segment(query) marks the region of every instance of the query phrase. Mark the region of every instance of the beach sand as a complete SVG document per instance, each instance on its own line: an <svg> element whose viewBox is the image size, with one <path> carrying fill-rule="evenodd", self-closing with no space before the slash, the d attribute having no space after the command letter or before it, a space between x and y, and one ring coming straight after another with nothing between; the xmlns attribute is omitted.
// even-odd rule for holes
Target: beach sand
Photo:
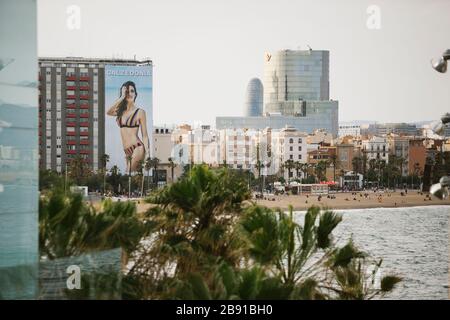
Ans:
<svg viewBox="0 0 450 320"><path fill-rule="evenodd" d="M318 201L318 196L294 195L284 195L274 196L275 201L267 200L254 200L257 204L272 208L279 208L284 210L288 209L289 205L293 206L294 210L305 210L313 205L325 208L334 209L358 209L367 208L390 207L405 207L416 206L439 205L450 205L450 199L440 200L433 196L429 199L425 193L421 195L416 191L408 191L407 195L402 196L400 192L381 194L379 202L379 194L368 190L368 198L364 197L364 192L358 192L353 196L351 192L347 193L334 193L335 199L329 199L326 195L322 197L321 201ZM140 213L144 212L153 205L146 203L142 200L137 203L137 211Z"/></svg>
<svg viewBox="0 0 450 320"><path fill-rule="evenodd" d="M256 202L261 205L272 208L276 208L287 209L291 204L295 210L304 210L313 205L319 206L324 208L337 209L355 209L368 208L391 207L407 207L414 206L437 205L450 205L450 199L441 200L431 195L431 201L426 194L420 194L416 191L408 191L407 195L401 195L401 192L383 193L375 193L368 190L368 198L363 195L367 192L357 192L356 194L348 193L334 193L335 199L331 199L326 196L322 196L321 201L318 200L318 196L294 195L289 195L275 196L275 201L263 200L257 200Z"/></svg>

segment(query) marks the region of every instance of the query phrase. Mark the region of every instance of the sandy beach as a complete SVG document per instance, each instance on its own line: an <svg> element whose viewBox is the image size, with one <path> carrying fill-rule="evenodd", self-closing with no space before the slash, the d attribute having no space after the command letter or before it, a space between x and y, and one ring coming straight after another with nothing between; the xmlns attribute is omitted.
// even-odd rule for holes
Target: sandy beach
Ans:
<svg viewBox="0 0 450 320"><path fill-rule="evenodd" d="M313 205L319 206L324 208L337 209L355 209L385 207L406 207L417 206L440 205L450 205L450 199L440 200L432 196L431 199L425 194L420 194L416 191L408 191L407 195L401 195L401 192L383 193L376 193L367 191L368 197L363 196L365 192L357 192L355 195L350 192L346 193L336 193L331 195L336 198L332 199L322 195L321 201L318 200L318 196L296 195L281 195L272 197L276 200L254 200L257 204L272 208L279 208L284 210L288 209L289 205L293 206L294 210L304 210ZM137 203L137 209L139 213L145 212L151 205L146 203L142 200Z"/></svg>
<svg viewBox="0 0 450 320"><path fill-rule="evenodd" d="M450 199L442 200L432 196L431 199L425 194L420 194L416 191L409 191L408 194L401 195L401 192L381 193L376 193L370 191L366 192L357 192L352 194L352 192L331 194L336 198L328 198L325 194L319 201L318 196L304 195L275 196L275 201L271 200L256 200L258 204L273 208L287 209L291 204L295 210L304 210L313 205L319 206L324 208L337 209L357 209L366 208L389 207L404 207L434 205L450 205Z"/></svg>

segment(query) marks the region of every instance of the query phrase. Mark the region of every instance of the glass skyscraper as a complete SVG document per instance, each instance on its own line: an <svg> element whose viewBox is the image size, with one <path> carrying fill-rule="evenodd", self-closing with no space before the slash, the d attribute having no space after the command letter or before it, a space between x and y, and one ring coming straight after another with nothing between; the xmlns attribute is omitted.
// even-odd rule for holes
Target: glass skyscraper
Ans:
<svg viewBox="0 0 450 320"><path fill-rule="evenodd" d="M280 102L295 101L320 101L329 100L329 51L302 50L282 50L273 54L267 53L264 66L264 112L281 112L284 116L283 104Z"/></svg>
<svg viewBox="0 0 450 320"><path fill-rule="evenodd" d="M252 78L247 87L244 109L244 115L251 117L261 116L263 111L263 86L260 79L256 78Z"/></svg>
<svg viewBox="0 0 450 320"><path fill-rule="evenodd" d="M323 129L335 136L338 134L338 101L330 100L329 93L329 51L305 50L282 50L273 54L267 53L265 57L263 85L264 110L262 115L256 115L246 112L244 117L216 117L216 129L237 129L241 128L256 129L263 129L267 127L274 129L281 129L288 125L302 132L311 133L316 129Z"/></svg>

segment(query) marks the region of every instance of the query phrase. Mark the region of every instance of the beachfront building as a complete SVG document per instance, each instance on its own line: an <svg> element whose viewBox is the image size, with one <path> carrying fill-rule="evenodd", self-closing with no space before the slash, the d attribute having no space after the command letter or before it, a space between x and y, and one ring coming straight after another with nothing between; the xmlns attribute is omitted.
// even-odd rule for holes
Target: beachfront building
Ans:
<svg viewBox="0 0 450 320"><path fill-rule="evenodd" d="M408 174L411 175L419 175L419 176L423 175L424 169L425 167L427 151L424 142L425 138L415 138L409 140L408 166Z"/></svg>
<svg viewBox="0 0 450 320"><path fill-rule="evenodd" d="M255 135L253 139L252 151L253 157L252 163L254 164L254 174L257 175L261 172L261 175L274 175L278 173L279 167L277 166L278 162L275 161L276 158L275 153L276 151L273 144L274 134L276 135L277 130L272 130L271 128L267 128L263 130L257 130ZM257 169L259 165L261 168Z"/></svg>
<svg viewBox="0 0 450 320"><path fill-rule="evenodd" d="M357 151L355 149L353 144L349 143L340 143L342 144L337 144L336 149L337 158L338 166L339 170L344 170L344 172L350 171L354 169L352 164L353 158L357 155Z"/></svg>
<svg viewBox="0 0 450 320"><path fill-rule="evenodd" d="M327 163L325 174L327 181L333 181L335 169L332 166L332 159L335 155L336 157L337 149L335 146L322 146L317 150L309 151L307 158L307 163L313 166L313 167L317 165L322 161ZM338 174L338 166L336 169L336 174Z"/></svg>
<svg viewBox="0 0 450 320"><path fill-rule="evenodd" d="M189 136L192 129L190 125L186 124L178 125L178 126L172 130L171 139L172 151L171 156L177 164L183 167L184 165L191 164L191 151L189 145Z"/></svg>
<svg viewBox="0 0 450 320"><path fill-rule="evenodd" d="M219 164L226 164L229 168L252 170L255 163L255 137L257 133L257 130L237 129L224 129L218 131L219 141Z"/></svg>
<svg viewBox="0 0 450 320"><path fill-rule="evenodd" d="M281 171L281 166L284 166L284 178L287 180L302 178L301 170L296 170L296 163L307 164L307 134L290 127L286 127L283 129L272 133L272 142L274 153L274 157L275 169ZM287 168L289 164L295 166L288 170Z"/></svg>
<svg viewBox="0 0 450 320"><path fill-rule="evenodd" d="M401 162L401 176L408 176L409 152L409 145L410 137L401 136L395 135L390 135L387 137L389 144L390 148L389 149L389 153L395 156L399 163Z"/></svg>
<svg viewBox="0 0 450 320"><path fill-rule="evenodd" d="M341 188L346 188L350 190L357 189L361 189L363 186L363 175L359 173L356 173L352 171L349 171L339 178Z"/></svg>
<svg viewBox="0 0 450 320"><path fill-rule="evenodd" d="M191 160L190 158L191 163L196 164L207 164L211 166L216 167L220 164L220 151L219 136L218 131L214 130L208 125L202 125L198 127L191 130L188 135L188 141L190 150Z"/></svg>
<svg viewBox="0 0 450 320"><path fill-rule="evenodd" d="M373 137L367 140L362 140L362 150L367 156L368 161L373 159L378 160L384 160L387 165L389 158L389 143L386 137L373 136Z"/></svg>

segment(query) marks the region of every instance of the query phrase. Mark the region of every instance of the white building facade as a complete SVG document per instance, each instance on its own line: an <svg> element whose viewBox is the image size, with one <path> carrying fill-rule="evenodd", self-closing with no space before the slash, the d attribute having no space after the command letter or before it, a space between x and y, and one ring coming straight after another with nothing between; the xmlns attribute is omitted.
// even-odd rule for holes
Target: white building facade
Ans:
<svg viewBox="0 0 450 320"><path fill-rule="evenodd" d="M362 140L362 150L367 156L368 161L373 159L378 160L384 160L387 165L389 157L389 143L386 137L380 137L374 136L367 140Z"/></svg>

